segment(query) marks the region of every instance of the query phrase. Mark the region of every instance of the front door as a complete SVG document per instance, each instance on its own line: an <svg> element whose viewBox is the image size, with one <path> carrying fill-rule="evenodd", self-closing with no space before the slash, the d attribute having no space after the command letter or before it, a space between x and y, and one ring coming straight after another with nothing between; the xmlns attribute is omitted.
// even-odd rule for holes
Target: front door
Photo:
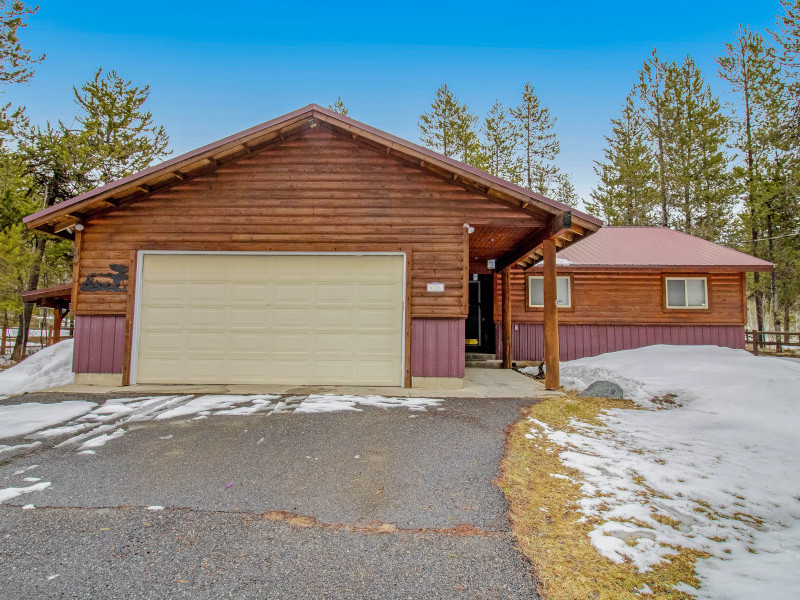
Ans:
<svg viewBox="0 0 800 600"><path fill-rule="evenodd" d="M472 274L469 280L469 311L465 326L465 343L467 352L495 354L495 333L493 319L493 276Z"/></svg>

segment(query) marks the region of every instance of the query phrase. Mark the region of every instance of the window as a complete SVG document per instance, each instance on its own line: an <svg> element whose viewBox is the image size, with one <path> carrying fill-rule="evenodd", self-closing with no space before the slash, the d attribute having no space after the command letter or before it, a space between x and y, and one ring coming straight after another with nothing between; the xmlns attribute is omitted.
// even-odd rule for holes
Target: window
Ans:
<svg viewBox="0 0 800 600"><path fill-rule="evenodd" d="M530 276L528 279L528 307L540 308L544 306L544 293L543 276ZM557 296L556 303L557 307L566 308L571 307L571 278L568 276L557 276Z"/></svg>
<svg viewBox="0 0 800 600"><path fill-rule="evenodd" d="M676 278L668 277L666 280L666 307L669 309L707 309L707 281L705 277L683 278Z"/></svg>

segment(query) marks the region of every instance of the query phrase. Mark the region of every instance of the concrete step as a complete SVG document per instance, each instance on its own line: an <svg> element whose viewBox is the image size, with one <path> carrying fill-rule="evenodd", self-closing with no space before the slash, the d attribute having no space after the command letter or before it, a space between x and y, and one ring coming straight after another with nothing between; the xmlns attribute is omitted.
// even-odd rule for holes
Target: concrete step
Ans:
<svg viewBox="0 0 800 600"><path fill-rule="evenodd" d="M491 360L495 360L495 354L485 353L480 353L466 352L465 355L466 361Z"/></svg>
<svg viewBox="0 0 800 600"><path fill-rule="evenodd" d="M469 360L464 363L467 368L479 368L496 369L500 369L502 364L502 360L487 360L469 361Z"/></svg>

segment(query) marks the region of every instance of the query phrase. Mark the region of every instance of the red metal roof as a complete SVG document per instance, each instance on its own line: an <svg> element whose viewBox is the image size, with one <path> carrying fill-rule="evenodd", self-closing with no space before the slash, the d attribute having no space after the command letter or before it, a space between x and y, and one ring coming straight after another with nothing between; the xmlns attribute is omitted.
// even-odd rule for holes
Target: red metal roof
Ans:
<svg viewBox="0 0 800 600"><path fill-rule="evenodd" d="M559 262L570 261L574 266L643 268L654 267L729 267L737 270L756 271L772 270L774 264L688 234L662 227L603 227L594 234L583 239L558 253Z"/></svg>

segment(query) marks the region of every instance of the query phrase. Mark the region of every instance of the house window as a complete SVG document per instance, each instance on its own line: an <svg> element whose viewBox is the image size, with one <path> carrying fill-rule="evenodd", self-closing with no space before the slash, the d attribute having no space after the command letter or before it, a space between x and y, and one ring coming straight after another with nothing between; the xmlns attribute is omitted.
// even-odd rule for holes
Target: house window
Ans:
<svg viewBox="0 0 800 600"><path fill-rule="evenodd" d="M544 291L543 276L530 276L528 279L528 307L539 308L544 307ZM557 307L566 308L571 307L571 278L568 276L557 276L557 296L556 303Z"/></svg>
<svg viewBox="0 0 800 600"><path fill-rule="evenodd" d="M666 280L666 308L671 309L707 309L707 280L703 277L677 278L668 277Z"/></svg>

